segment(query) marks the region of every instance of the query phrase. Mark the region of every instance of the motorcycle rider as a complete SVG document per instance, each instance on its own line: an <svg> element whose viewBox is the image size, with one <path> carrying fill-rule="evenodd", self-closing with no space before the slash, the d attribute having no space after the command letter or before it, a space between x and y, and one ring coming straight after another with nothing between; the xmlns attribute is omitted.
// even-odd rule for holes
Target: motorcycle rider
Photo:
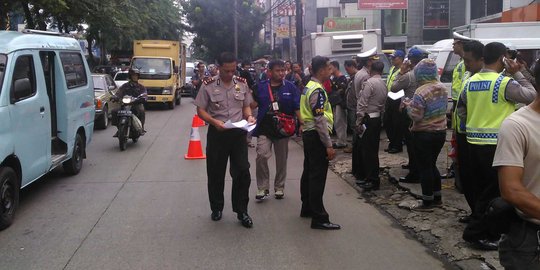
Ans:
<svg viewBox="0 0 540 270"><path fill-rule="evenodd" d="M129 77L129 81L120 87L114 97L113 95L113 100L119 101L126 95L134 97L139 97L135 104L132 104L131 109L134 115L136 115L142 123L143 131L141 132L141 136L146 133L145 127L145 113L144 104L147 99L147 90L143 85L138 82L140 75L140 70L136 68L130 68L128 73ZM117 137L117 132L114 137Z"/></svg>

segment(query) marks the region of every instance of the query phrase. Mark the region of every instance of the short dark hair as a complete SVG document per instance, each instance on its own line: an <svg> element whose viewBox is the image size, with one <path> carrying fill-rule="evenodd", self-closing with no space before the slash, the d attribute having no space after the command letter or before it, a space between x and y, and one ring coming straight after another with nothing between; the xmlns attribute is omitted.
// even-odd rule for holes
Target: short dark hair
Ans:
<svg viewBox="0 0 540 270"><path fill-rule="evenodd" d="M243 68L248 65L251 65L251 61L247 60L243 60L245 61L242 61L241 66Z"/></svg>
<svg viewBox="0 0 540 270"><path fill-rule="evenodd" d="M331 65L332 65L337 69L341 68L340 67L340 65L338 61L331 61Z"/></svg>
<svg viewBox="0 0 540 270"><path fill-rule="evenodd" d="M484 57L484 62L486 65L490 65L496 63L498 59L506 54L507 48L505 45L499 42L492 42L486 45L485 45L483 53Z"/></svg>
<svg viewBox="0 0 540 270"><path fill-rule="evenodd" d="M357 68L360 69L361 69L365 66L367 66L369 59L370 58L356 57Z"/></svg>
<svg viewBox="0 0 540 270"><path fill-rule="evenodd" d="M219 57L217 60L219 66L222 66L227 63L236 63L237 61L237 59L233 53L229 52L223 52Z"/></svg>
<svg viewBox="0 0 540 270"><path fill-rule="evenodd" d="M355 60L347 60L344 62L344 66L347 67L357 67L357 64Z"/></svg>
<svg viewBox="0 0 540 270"><path fill-rule="evenodd" d="M280 67L284 67L286 63L281 60L271 60L268 64L268 68L269 70L273 70L275 66Z"/></svg>
<svg viewBox="0 0 540 270"><path fill-rule="evenodd" d="M483 56L484 52L484 48L485 46L479 41L475 40L471 40L471 41L463 43L463 48L464 52L471 52L471 53L475 60L480 60Z"/></svg>
<svg viewBox="0 0 540 270"><path fill-rule="evenodd" d="M376 72L374 73L382 74L384 70L384 66L385 67L383 62L377 61L378 62L374 62L371 66L371 72Z"/></svg>
<svg viewBox="0 0 540 270"><path fill-rule="evenodd" d="M315 56L312 60L312 71L313 75L316 75L321 69L325 68L330 60L329 59L329 58L321 56Z"/></svg>
<svg viewBox="0 0 540 270"><path fill-rule="evenodd" d="M199 62L199 64L198 62L196 67L198 68L202 65L204 65L204 63L203 62Z"/></svg>

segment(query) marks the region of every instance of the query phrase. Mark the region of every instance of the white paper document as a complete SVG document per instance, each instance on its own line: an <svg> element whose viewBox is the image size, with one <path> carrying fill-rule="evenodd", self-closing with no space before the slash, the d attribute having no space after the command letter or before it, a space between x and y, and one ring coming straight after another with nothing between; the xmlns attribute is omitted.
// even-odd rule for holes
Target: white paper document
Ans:
<svg viewBox="0 0 540 270"><path fill-rule="evenodd" d="M256 127L256 124L251 124L247 122L249 121L244 120L240 120L242 121L232 123L229 119L228 121L224 123L224 128L228 129L239 128L247 131L250 132Z"/></svg>
<svg viewBox="0 0 540 270"><path fill-rule="evenodd" d="M388 91L388 97L392 99L393 100L397 100L405 96L404 90L401 90L395 93L390 91L389 93Z"/></svg>

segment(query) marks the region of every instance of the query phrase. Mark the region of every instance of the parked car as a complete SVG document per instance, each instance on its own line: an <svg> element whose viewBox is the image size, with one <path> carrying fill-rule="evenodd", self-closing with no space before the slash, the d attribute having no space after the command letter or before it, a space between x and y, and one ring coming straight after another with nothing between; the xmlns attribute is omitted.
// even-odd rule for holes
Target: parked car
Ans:
<svg viewBox="0 0 540 270"><path fill-rule="evenodd" d="M95 106L95 127L99 129L105 129L108 127L109 121L111 117L111 112L119 107L119 104L111 102L111 97L116 94L119 88L115 83L110 75L106 74L92 74L92 77L94 85L94 94L95 98L94 102Z"/></svg>
<svg viewBox="0 0 540 270"><path fill-rule="evenodd" d="M195 70L195 64L192 62L187 62L186 65L186 71L185 84L181 91L181 94L185 96L190 96L194 87L192 83L191 84L191 79L194 74Z"/></svg>
<svg viewBox="0 0 540 270"><path fill-rule="evenodd" d="M97 65L99 66L95 66L92 70L92 73L108 74L112 76L114 76L116 72L120 70L118 67L111 65Z"/></svg>
<svg viewBox="0 0 540 270"><path fill-rule="evenodd" d="M121 87L124 84L128 82L129 78L129 76L128 71L120 71L116 73L114 77L114 82L116 83L117 87Z"/></svg>

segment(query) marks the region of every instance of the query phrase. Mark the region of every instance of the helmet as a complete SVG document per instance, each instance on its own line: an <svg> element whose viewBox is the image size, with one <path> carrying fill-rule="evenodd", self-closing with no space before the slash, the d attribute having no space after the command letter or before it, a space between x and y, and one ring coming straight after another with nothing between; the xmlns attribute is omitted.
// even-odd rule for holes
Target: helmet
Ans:
<svg viewBox="0 0 540 270"><path fill-rule="evenodd" d="M129 75L130 76L134 74L140 75L140 70L136 68L130 68L128 73Z"/></svg>

